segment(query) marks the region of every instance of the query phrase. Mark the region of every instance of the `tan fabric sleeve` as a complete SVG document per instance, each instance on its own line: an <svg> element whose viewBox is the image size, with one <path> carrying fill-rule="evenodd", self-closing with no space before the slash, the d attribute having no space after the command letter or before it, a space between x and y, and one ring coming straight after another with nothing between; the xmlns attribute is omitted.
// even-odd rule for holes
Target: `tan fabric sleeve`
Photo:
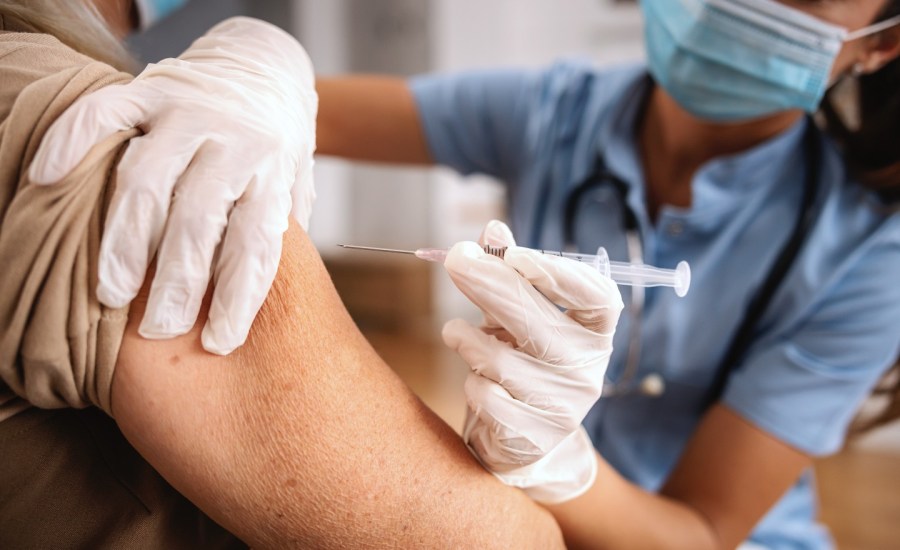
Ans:
<svg viewBox="0 0 900 550"><path fill-rule="evenodd" d="M98 248L106 207L114 185L114 167L127 142L137 131L122 132L96 145L78 168L62 182L51 186L35 186L27 180L27 170L43 135L55 119L81 96L107 85L127 82L131 76L80 55L48 35L4 32L0 34L0 378L12 391L37 407L49 408L98 406L109 414L111 380L127 316L127 308L113 311L100 305L96 298Z"/></svg>

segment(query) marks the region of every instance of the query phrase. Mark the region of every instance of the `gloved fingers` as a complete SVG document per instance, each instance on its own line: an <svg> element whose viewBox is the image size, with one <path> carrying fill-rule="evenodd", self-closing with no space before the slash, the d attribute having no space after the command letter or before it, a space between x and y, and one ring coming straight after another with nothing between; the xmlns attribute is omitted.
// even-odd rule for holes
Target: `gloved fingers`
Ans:
<svg viewBox="0 0 900 550"><path fill-rule="evenodd" d="M458 353L474 372L500 384L517 400L525 401L540 408L546 403L533 402L529 399L533 393L527 387L523 388L523 382L540 380L539 367L533 366L533 359L514 349L513 345L502 341L461 319L452 319L445 324L442 331L442 337L446 346Z"/></svg>
<svg viewBox="0 0 900 550"><path fill-rule="evenodd" d="M445 324L442 333L443 340L447 346L457 352L475 373L501 385L511 397L536 409L534 414L541 414L545 422L566 431L574 430L601 394L606 355L598 355L597 360L576 367L558 366L541 362L519 351L459 319L454 319Z"/></svg>
<svg viewBox="0 0 900 550"><path fill-rule="evenodd" d="M279 70L279 81L296 80L302 90L314 87L314 73L312 63L306 51L296 39L284 30L270 23L247 17L232 17L216 25L192 44L191 48L178 57L195 62L221 61L223 56L233 56L237 66L248 66L259 65L259 72L269 74ZM263 54L264 63L258 61ZM227 44L228 48L223 48L222 44Z"/></svg>
<svg viewBox="0 0 900 550"><path fill-rule="evenodd" d="M512 247L507 250L505 257L506 263L513 267L538 290L553 302L567 309L569 316L591 331L611 338L623 306L621 296L616 283L589 266L566 258L542 254L536 251L519 247Z"/></svg>
<svg viewBox="0 0 900 550"><path fill-rule="evenodd" d="M478 243L483 246L487 245L495 247L504 247L515 246L515 240L511 231L505 223L497 220L491 220L485 226L479 238ZM483 312L483 326L491 330L502 329L497 321L489 313ZM507 336L509 332L503 331Z"/></svg>
<svg viewBox="0 0 900 550"><path fill-rule="evenodd" d="M115 133L133 128L142 124L148 116L147 102L131 84L108 86L81 98L55 120L43 138L29 169L29 178L34 184L45 185L57 183L69 174L78 166L93 147Z"/></svg>
<svg viewBox="0 0 900 550"><path fill-rule="evenodd" d="M522 489L531 499L544 504L559 504L576 498L588 490L595 482L598 469L595 448L583 426L578 429L571 433L539 461L525 467L497 475L505 484Z"/></svg>
<svg viewBox="0 0 900 550"><path fill-rule="evenodd" d="M214 256L221 241L230 211L253 175L249 172L227 172L222 168L230 166L228 162L234 153L226 148L207 142L196 152L189 167L181 176L176 187L167 222L157 257L156 273L152 284L147 309L138 332L146 338L156 339L168 338L187 333L194 325L204 296L207 290Z"/></svg>
<svg viewBox="0 0 900 550"><path fill-rule="evenodd" d="M515 399L499 384L475 373L470 373L466 380L464 388L467 404L480 423L487 428L486 436L482 441L483 447L478 455L483 459L487 458L490 462L522 465L534 462L553 448L573 430L567 426L558 425L555 418L522 402ZM470 433L470 444L477 448L476 440L478 433L477 425ZM493 453L496 458L490 458ZM502 456L508 459L503 461Z"/></svg>
<svg viewBox="0 0 900 550"><path fill-rule="evenodd" d="M465 441L485 468L494 473L501 474L506 473L538 461L543 455L542 451L526 439L516 434L510 434L505 430L477 419Z"/></svg>
<svg viewBox="0 0 900 550"><path fill-rule="evenodd" d="M556 364L575 364L581 357L577 350L573 353L574 344L587 335L595 336L564 313L539 292L510 265L499 258L486 254L475 242L462 242L456 244L448 253L444 265L454 283L474 304L491 317L514 337L519 348L529 355Z"/></svg>
<svg viewBox="0 0 900 550"><path fill-rule="evenodd" d="M133 300L142 286L149 264L156 252L165 227L175 185L190 163L199 144L195 141L185 142L162 129L132 140L117 169L117 183L108 211L101 245L98 269L98 299L108 307L117 308L125 306Z"/></svg>
<svg viewBox="0 0 900 550"><path fill-rule="evenodd" d="M201 338L204 349L215 354L226 355L244 343L254 319L268 294L277 272L282 249L283 235L287 229L291 206L288 184L275 182L279 179L287 179L288 171L272 170L260 174L252 181L245 194L236 204L229 219L215 274L215 287L208 321ZM284 192L273 192L281 188Z"/></svg>

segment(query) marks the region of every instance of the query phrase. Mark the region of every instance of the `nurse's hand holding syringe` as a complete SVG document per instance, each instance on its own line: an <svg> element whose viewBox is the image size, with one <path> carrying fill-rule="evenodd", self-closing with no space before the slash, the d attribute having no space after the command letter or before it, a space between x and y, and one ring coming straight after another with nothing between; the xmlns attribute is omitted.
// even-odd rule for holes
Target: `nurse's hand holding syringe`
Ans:
<svg viewBox="0 0 900 550"><path fill-rule="evenodd" d="M684 261L679 262L675 269L665 269L639 263L610 261L605 249L600 247L595 255L542 250L535 250L546 255L560 256L590 265L620 285L648 287L661 286L672 287L680 298L685 296L689 290L691 279L691 272L688 263ZM422 248L415 250L400 250L340 244L342 248L414 255L420 259L444 264L449 249L433 248ZM485 253L503 258L507 248L483 245Z"/></svg>
<svg viewBox="0 0 900 550"><path fill-rule="evenodd" d="M623 303L618 286L593 265L515 246L513 235L506 225L493 220L486 226L478 243L459 242L449 251L443 265L452 282L485 316L481 328L457 318L446 323L441 334L446 345L457 353L470 369L465 384L467 414L462 436L467 445L483 466L506 484L519 488L538 503L554 504L572 500L593 486L599 471L596 452L581 422L600 397L612 350L612 343ZM504 249L502 262L486 251L485 245Z"/></svg>

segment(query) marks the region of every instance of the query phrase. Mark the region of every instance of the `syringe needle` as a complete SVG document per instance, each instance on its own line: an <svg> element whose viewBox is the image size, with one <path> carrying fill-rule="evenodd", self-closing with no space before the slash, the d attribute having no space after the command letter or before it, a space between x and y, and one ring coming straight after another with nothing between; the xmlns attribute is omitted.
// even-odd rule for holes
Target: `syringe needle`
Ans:
<svg viewBox="0 0 900 550"><path fill-rule="evenodd" d="M338 246L343 248L350 249L394 253L411 255L415 255L415 251L409 250L403 250L383 248L372 247L351 245L343 244L338 244Z"/></svg>
<svg viewBox="0 0 900 550"><path fill-rule="evenodd" d="M680 298L686 295L690 287L691 277L689 265L682 260L675 269L665 269L639 263L611 262L605 250L601 246L595 254L572 253L557 251L535 250L543 254L559 256L590 265L619 284L624 285L645 287L662 286L672 287ZM448 249L436 248L422 248L415 250L403 250L362 246L341 244L337 246L349 249L363 250L411 255L426 261L443 263L448 253ZM507 247L493 247L484 245L485 253L503 258Z"/></svg>

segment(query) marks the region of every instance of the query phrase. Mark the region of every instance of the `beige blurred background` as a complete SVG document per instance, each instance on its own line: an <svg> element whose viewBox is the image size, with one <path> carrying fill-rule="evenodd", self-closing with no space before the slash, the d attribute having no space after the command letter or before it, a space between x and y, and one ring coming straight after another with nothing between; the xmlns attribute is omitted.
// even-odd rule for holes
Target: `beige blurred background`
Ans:
<svg viewBox="0 0 900 550"><path fill-rule="evenodd" d="M415 170L350 164L322 158L316 165L317 202L310 231L349 310L379 353L426 403L458 431L465 415L461 389L467 367L440 345L439 329L447 319L461 316L477 322L476 312L461 298L439 267L407 258L342 251L335 245L345 243L401 248L445 246L462 239L474 239L487 220L505 215L502 187L486 178L462 179L445 170ZM133 49L147 61L175 55L211 25L229 15L245 14L267 19L295 34L307 48L319 74L374 72L407 75L425 72L505 65L540 66L562 56L581 56L603 65L642 58L641 17L633 1L602 0L193 0L188 7L150 32L131 39ZM842 453L817 463L822 500L822 518L831 526L841 549L900 549L900 426L892 426L854 442Z"/></svg>

